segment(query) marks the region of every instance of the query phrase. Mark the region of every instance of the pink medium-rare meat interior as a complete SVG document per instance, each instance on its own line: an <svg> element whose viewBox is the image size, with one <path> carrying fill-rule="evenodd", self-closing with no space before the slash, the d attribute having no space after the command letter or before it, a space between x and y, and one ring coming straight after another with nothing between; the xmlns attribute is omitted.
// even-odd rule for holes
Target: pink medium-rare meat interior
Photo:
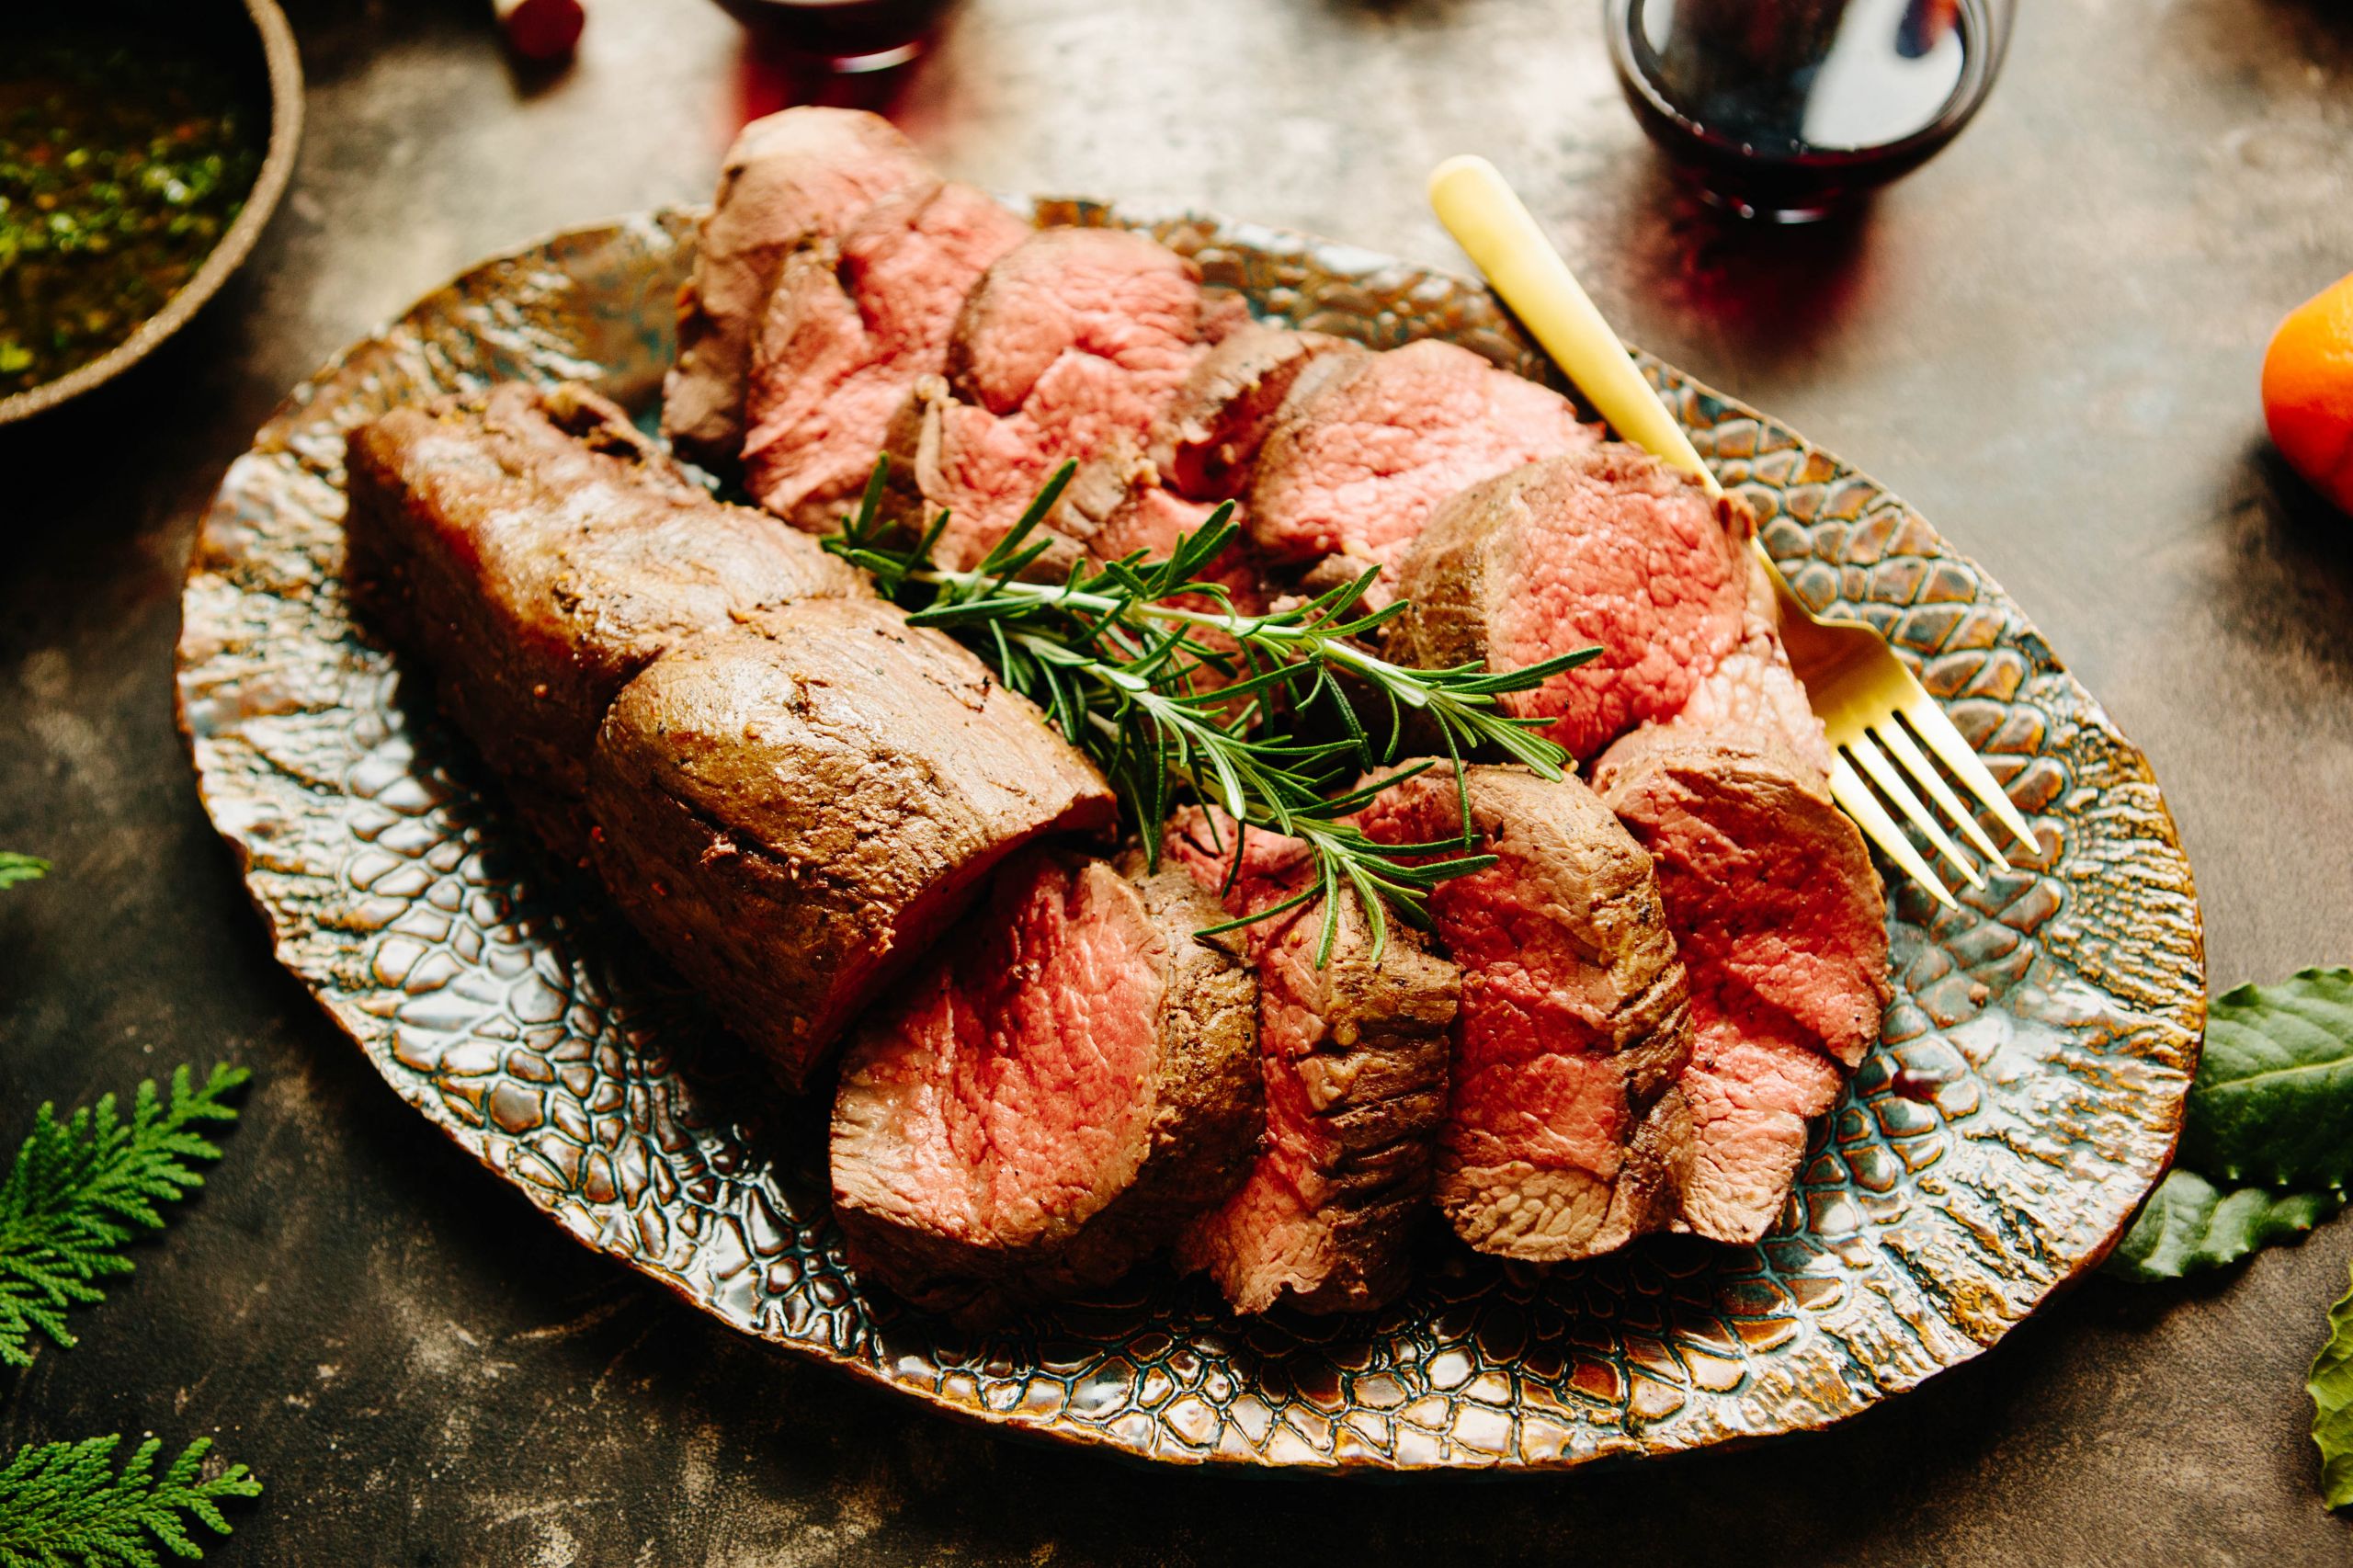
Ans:
<svg viewBox="0 0 2353 1568"><path fill-rule="evenodd" d="M909 1007L896 1017L894 1049L860 1054L858 1085L880 1113L898 1119L897 1133L886 1145L904 1152L905 1164L879 1173L913 1218L941 1235L969 1240L1037 1236L1082 1223L1133 1176L1152 1111L1155 1028L1165 975L1152 930L1130 884L1106 864L1033 854L1014 864L967 921L988 935L929 974Z"/></svg>
<svg viewBox="0 0 2353 1568"><path fill-rule="evenodd" d="M753 345L783 266L795 251L838 235L877 201L905 187L935 177L918 151L887 120L865 111L804 105L757 119L742 129L727 153L713 210L701 223L692 277L680 297L677 359L665 380L663 429L678 449L707 464L731 465L741 456Z"/></svg>
<svg viewBox="0 0 2353 1568"><path fill-rule="evenodd" d="M1388 567L1397 563L1438 506L1462 487L1546 456L1590 446L1597 437L1559 392L1501 370L1469 350L1433 339L1379 353L1330 378L1265 440L1246 498L1253 537L1275 559L1302 562L1332 554Z"/></svg>
<svg viewBox="0 0 2353 1568"><path fill-rule="evenodd" d="M1781 755L1711 743L1675 744L1640 734L1615 747L1596 770L1608 801L1654 858L1667 917L1690 975L1695 1049L1679 1085L1692 1110L1695 1151L1681 1199L1680 1226L1717 1240L1753 1242L1779 1217L1803 1153L1809 1120L1824 1113L1879 1032L1890 970L1882 892L1859 834L1814 781Z"/></svg>
<svg viewBox="0 0 2353 1568"><path fill-rule="evenodd" d="M1698 483L1630 447L1612 443L1521 468L1460 493L1440 507L1400 567L1400 591L1411 605L1389 635L1392 657L1432 668L1472 662L1501 672L1594 644L1597 657L1503 702L1516 715L1552 719L1545 733L1576 756L1589 759L1628 728L1676 714L1741 640L1748 592L1745 513L1711 498Z"/></svg>
<svg viewBox="0 0 2353 1568"><path fill-rule="evenodd" d="M1219 911L1181 871L1133 880L1104 863L1041 847L1007 860L994 879L985 901L901 992L870 1016L843 1070L832 1126L832 1186L853 1266L919 1305L978 1323L1012 1306L1109 1282L1233 1191L1247 1167L1263 1123L1257 1053L1257 981L1238 957L1195 936Z"/></svg>
<svg viewBox="0 0 2353 1568"><path fill-rule="evenodd" d="M950 516L938 552L943 561L969 565L1011 526L1053 470L1065 460L1140 463L1156 423L1209 342L1231 325L1233 313L1206 301L1193 266L1145 235L1108 229L1054 229L1026 239L992 266L967 300L949 345L947 396L934 398L924 482L926 504Z"/></svg>
<svg viewBox="0 0 2353 1568"><path fill-rule="evenodd" d="M1684 971L1665 928L1647 856L1577 779L1545 780L1518 768L1480 767L1464 776L1480 850L1496 857L1493 866L1439 883L1428 903L1438 938L1463 972L1448 1118L1440 1135L1437 1198L1459 1233L1481 1249L1542 1263L1607 1251L1665 1221L1682 1152L1682 1116L1668 1089L1689 1048ZM1404 780L1377 797L1359 818L1368 835L1388 843L1434 842L1460 833L1462 804L1454 776L1442 766Z"/></svg>
<svg viewBox="0 0 2353 1568"><path fill-rule="evenodd" d="M877 203L842 234L838 248L807 246L788 262L760 325L747 403L750 428L744 449L747 485L767 509L813 531L828 531L863 487L892 420L919 378L943 369L949 334L969 293L986 267L1031 233L1028 225L979 191L955 183L928 183L901 191Z"/></svg>

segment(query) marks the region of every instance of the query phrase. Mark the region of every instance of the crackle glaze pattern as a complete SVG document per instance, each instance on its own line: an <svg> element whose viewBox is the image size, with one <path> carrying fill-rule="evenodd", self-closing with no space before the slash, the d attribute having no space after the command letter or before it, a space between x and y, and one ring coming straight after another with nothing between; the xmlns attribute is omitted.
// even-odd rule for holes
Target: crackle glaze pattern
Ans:
<svg viewBox="0 0 2353 1568"><path fill-rule="evenodd" d="M284 960L404 1098L581 1240L660 1279L724 1322L971 1416L1165 1460L1370 1469L1561 1466L1824 1426L1982 1351L2109 1247L2171 1150L2203 1019L2203 947L2188 869L2148 767L1998 588L1891 494L1780 426L1652 363L1726 483L1750 500L1800 594L1880 626L1910 658L2037 826L2042 856L1948 914L1906 890L1890 911L1900 988L1881 1041L1818 1137L1782 1224L1759 1246L1735 1251L1667 1237L1548 1276L1474 1256L1432 1235L1410 1294L1373 1318L1235 1322L1202 1286L1150 1267L1115 1290L977 1337L955 1334L861 1288L845 1269L824 1196L820 1108L767 1105L694 1000L650 968L591 890L545 870L428 699L347 614L339 583L343 432L390 405L498 377L585 378L644 411L669 351L673 299L691 246L691 215L668 212L559 238L475 269L300 386L227 475L206 522L187 589L178 691L209 812L235 849ZM1042 202L1049 221L1144 223L1270 316L1385 345L1438 334L1532 375L1546 369L1483 290L1461 279L1334 244L1209 218L1125 215L1091 203Z"/></svg>

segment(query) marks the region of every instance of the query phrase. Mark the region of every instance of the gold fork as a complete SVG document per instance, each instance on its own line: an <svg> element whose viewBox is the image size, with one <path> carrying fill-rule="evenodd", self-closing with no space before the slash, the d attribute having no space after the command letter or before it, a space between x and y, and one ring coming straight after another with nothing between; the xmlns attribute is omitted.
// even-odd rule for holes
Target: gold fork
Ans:
<svg viewBox="0 0 2353 1568"><path fill-rule="evenodd" d="M1888 858L1938 901L1952 907L1954 897L1881 802L1883 795L1970 887L1983 887L1984 877L1905 778L1920 786L1980 854L1998 867L2008 864L1996 844L1927 758L1924 744L2018 843L2040 854L2032 830L1951 722L1877 632L1861 623L1818 619L1797 599L1759 541L1754 545L1774 585L1790 659L1837 755L1830 783L1834 799ZM1430 177L1429 196L1439 218L1518 317L1620 436L1699 478L1713 495L1720 485L1677 422L1502 176L1485 159L1461 155L1441 164Z"/></svg>

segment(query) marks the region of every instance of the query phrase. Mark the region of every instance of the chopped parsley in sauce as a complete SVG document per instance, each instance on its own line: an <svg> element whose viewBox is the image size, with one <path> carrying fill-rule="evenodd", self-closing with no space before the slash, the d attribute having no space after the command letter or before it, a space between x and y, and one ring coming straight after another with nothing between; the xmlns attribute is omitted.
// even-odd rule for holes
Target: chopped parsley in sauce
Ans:
<svg viewBox="0 0 2353 1568"><path fill-rule="evenodd" d="M51 36L23 47L0 48L0 398L40 385L108 351L160 309L190 279L240 211L258 175L267 119L227 74L204 63L148 55L108 39Z"/></svg>

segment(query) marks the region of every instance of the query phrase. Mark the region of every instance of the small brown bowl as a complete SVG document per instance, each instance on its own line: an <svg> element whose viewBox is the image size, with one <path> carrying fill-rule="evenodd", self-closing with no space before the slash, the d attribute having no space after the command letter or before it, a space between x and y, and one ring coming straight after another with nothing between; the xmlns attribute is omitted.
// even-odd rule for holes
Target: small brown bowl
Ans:
<svg viewBox="0 0 2353 1568"><path fill-rule="evenodd" d="M270 114L268 141L261 168L240 213L189 281L112 349L53 380L0 400L0 426L25 419L113 379L149 354L197 313L251 253L290 182L301 133L303 113L303 85L300 59L290 27L276 0L220 0L224 18L241 8L267 79Z"/></svg>

